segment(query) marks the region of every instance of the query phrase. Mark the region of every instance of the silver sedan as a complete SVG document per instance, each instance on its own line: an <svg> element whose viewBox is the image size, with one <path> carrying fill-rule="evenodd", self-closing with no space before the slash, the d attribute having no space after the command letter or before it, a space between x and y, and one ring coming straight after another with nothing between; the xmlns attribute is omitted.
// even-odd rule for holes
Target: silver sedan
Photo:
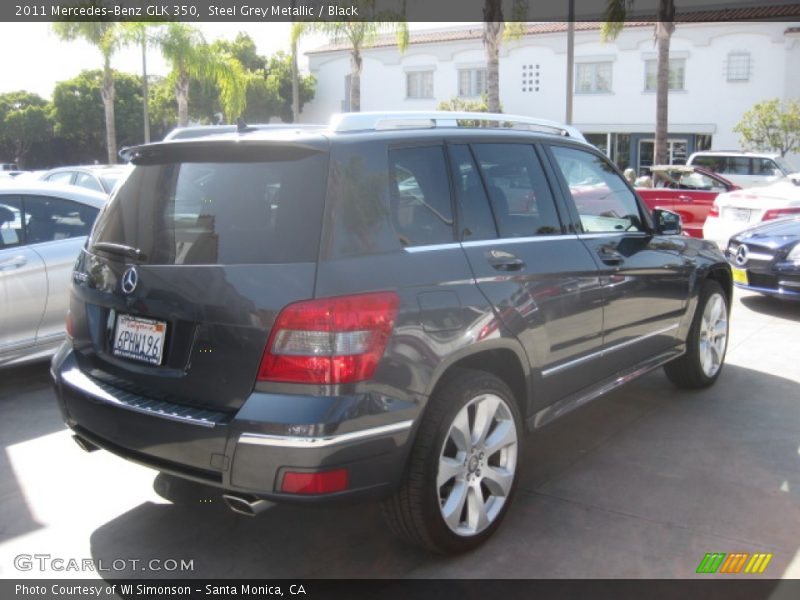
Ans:
<svg viewBox="0 0 800 600"><path fill-rule="evenodd" d="M46 358L54 352L65 336L65 317L68 309L69 287L73 266L99 211L107 201L107 195L70 186L34 181L17 182L4 180L0 182L0 367Z"/></svg>

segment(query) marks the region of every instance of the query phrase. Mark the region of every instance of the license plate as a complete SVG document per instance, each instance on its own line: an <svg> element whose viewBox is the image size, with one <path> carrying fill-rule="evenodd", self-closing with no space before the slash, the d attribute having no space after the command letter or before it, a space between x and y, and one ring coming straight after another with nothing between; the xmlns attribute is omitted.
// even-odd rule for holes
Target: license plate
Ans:
<svg viewBox="0 0 800 600"><path fill-rule="evenodd" d="M155 365L161 365L163 349L166 330L166 323L161 321L146 319L122 314L118 315L112 350L114 355Z"/></svg>
<svg viewBox="0 0 800 600"><path fill-rule="evenodd" d="M739 222L749 222L751 210L747 209L742 209L736 208L731 210L731 214L732 220Z"/></svg>
<svg viewBox="0 0 800 600"><path fill-rule="evenodd" d="M743 269L735 268L737 267L732 267L732 277L734 282L744 285L749 285L748 280L747 271Z"/></svg>

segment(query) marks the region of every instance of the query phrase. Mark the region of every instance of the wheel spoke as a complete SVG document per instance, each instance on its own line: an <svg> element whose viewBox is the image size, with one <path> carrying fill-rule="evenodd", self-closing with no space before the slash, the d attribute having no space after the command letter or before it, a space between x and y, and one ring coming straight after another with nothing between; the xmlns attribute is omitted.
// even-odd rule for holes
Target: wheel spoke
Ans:
<svg viewBox="0 0 800 600"><path fill-rule="evenodd" d="M479 486L469 486L467 496L467 521L471 529L477 532L482 531L489 523L488 517L486 509L486 505Z"/></svg>
<svg viewBox="0 0 800 600"><path fill-rule="evenodd" d="M512 421L508 420L502 420L498 425L486 441L486 455L487 459L492 456L497 452L508 446L517 442L516 430Z"/></svg>
<svg viewBox="0 0 800 600"><path fill-rule="evenodd" d="M472 442L475 446L484 444L496 414L500 400L495 396L491 395L487 395L476 403L474 424L472 434Z"/></svg>
<svg viewBox="0 0 800 600"><path fill-rule="evenodd" d="M459 451L466 452L470 450L471 446L471 439L467 409L465 407L457 415L450 429L449 436Z"/></svg>
<svg viewBox="0 0 800 600"><path fill-rule="evenodd" d="M500 467L487 466L484 471L483 482L494 496L499 496L503 497L507 496L513 481L514 473L504 468Z"/></svg>
<svg viewBox="0 0 800 600"><path fill-rule="evenodd" d="M456 482L445 502L442 508L442 515L452 530L456 530L459 526L461 522L461 516L470 487L464 481L456 481Z"/></svg>
<svg viewBox="0 0 800 600"><path fill-rule="evenodd" d="M443 456L440 460L437 478L437 486L440 488L449 481L454 478L456 478L463 473L464 468L463 459L459 460L460 459Z"/></svg>

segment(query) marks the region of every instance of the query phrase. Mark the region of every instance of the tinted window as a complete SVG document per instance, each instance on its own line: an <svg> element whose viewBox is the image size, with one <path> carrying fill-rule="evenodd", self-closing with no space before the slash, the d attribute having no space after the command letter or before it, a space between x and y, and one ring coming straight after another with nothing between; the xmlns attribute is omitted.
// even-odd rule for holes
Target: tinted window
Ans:
<svg viewBox="0 0 800 600"><path fill-rule="evenodd" d="M102 187L95 177L89 174L80 172L76 174L75 185L99 192L104 192Z"/></svg>
<svg viewBox="0 0 800 600"><path fill-rule="evenodd" d="M22 244L24 239L24 235L21 198L14 196L0 196L0 249L18 246Z"/></svg>
<svg viewBox="0 0 800 600"><path fill-rule="evenodd" d="M765 158L757 158L753 159L754 167L754 174L759 175L774 176L776 170L779 170L777 165L773 160ZM781 176L781 173L777 174Z"/></svg>
<svg viewBox="0 0 800 600"><path fill-rule="evenodd" d="M447 168L442 147L428 147L393 149L389 151L390 215L402 245L422 245L453 242L453 224Z"/></svg>
<svg viewBox="0 0 800 600"><path fill-rule="evenodd" d="M553 145L552 150L557 164L567 183L573 200L579 214L583 232L607 232L637 230L644 230L635 196L626 185L623 178L616 173L610 163L602 157L585 151Z"/></svg>
<svg viewBox="0 0 800 600"><path fill-rule="evenodd" d="M24 200L24 212L26 239L26 244L33 244L85 236L89 234L95 219L99 211L95 208L71 201L59 198L44 196L26 196Z"/></svg>
<svg viewBox="0 0 800 600"><path fill-rule="evenodd" d="M99 222L92 241L120 244L137 248L145 255L144 261L151 264L233 264L310 262L316 260L322 215L327 160L325 154L294 148L224 148L212 146L175 150L167 157L139 158L138 165L118 189Z"/></svg>
<svg viewBox="0 0 800 600"><path fill-rule="evenodd" d="M539 161L532 146L519 144L476 144L472 146L479 164L490 198L500 234L504 237L520 237L561 233L561 227L550 188Z"/></svg>
<svg viewBox="0 0 800 600"><path fill-rule="evenodd" d="M460 224L463 241L497 238L497 232L487 196L477 168L468 146L464 145L452 145L450 149L451 166L456 198L460 212Z"/></svg>

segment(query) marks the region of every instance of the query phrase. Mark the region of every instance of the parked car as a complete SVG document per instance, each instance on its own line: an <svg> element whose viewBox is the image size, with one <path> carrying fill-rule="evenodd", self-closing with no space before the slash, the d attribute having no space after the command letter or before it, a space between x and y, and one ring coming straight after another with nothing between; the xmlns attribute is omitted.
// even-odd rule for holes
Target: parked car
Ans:
<svg viewBox="0 0 800 600"><path fill-rule="evenodd" d="M786 178L782 180L766 186L735 191L718 195L706 220L703 230L705 239L713 240L724 250L731 236L747 228L765 221L800 214L800 186L796 180Z"/></svg>
<svg viewBox="0 0 800 600"><path fill-rule="evenodd" d="M662 208L677 212L681 217L684 231L693 237L703 238L703 225L715 199L719 193L740 189L737 185L714 173L698 167L678 165L650 166L650 176L654 187L636 187L636 191L650 209Z"/></svg>
<svg viewBox="0 0 800 600"><path fill-rule="evenodd" d="M381 498L389 526L407 540L441 552L465 551L483 542L497 529L512 500L523 461L523 431L540 426L660 365L678 387L699 388L714 384L723 368L732 288L730 266L714 244L680 235L679 215L661 209L650 213L616 168L572 127L531 118L479 113L364 113L337 116L328 130L260 131L140 146L127 152L134 169L105 208L76 264L68 324L71 336L54 357L51 368L63 417L84 450L103 448L168 474L216 486L232 510L253 516L275 502L320 503L368 498ZM478 120L498 127L457 126Z"/></svg>
<svg viewBox="0 0 800 600"><path fill-rule="evenodd" d="M776 153L764 153L733 151L702 151L691 154L686 165L698 166L722 175L730 181L743 188L762 186L792 175L800 176L788 160Z"/></svg>
<svg viewBox="0 0 800 600"><path fill-rule="evenodd" d="M0 367L50 357L65 338L64 320L67 311L72 268L99 211L106 201L105 195L73 187L33 181L17 182L0 182Z"/></svg>
<svg viewBox="0 0 800 600"><path fill-rule="evenodd" d="M732 266L733 281L735 286L776 297L800 300L800 215L767 222L747 229L733 236L730 240L725 253Z"/></svg>
<svg viewBox="0 0 800 600"><path fill-rule="evenodd" d="M80 166L60 167L47 171L41 175L41 180L55 183L68 184L107 194L111 193L119 180L126 172L127 167L116 165L93 165L89 166Z"/></svg>

